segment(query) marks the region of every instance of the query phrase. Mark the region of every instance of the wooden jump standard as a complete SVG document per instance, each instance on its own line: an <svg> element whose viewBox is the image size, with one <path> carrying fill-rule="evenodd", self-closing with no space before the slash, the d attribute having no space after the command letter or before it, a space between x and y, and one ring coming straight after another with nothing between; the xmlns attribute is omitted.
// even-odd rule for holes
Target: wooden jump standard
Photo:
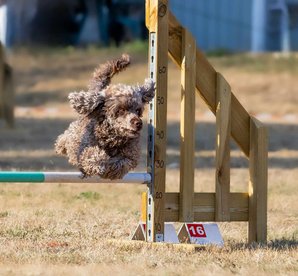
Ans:
<svg viewBox="0 0 298 276"><path fill-rule="evenodd" d="M156 96L150 105L148 135L148 169L152 176L152 182L148 186L148 192L144 199L142 217L146 217L146 241L164 241L164 222L221 221L249 221L248 242L265 242L267 237L267 131L265 127L248 113L239 102L231 91L231 87L220 73L213 68L204 55L196 46L195 40L189 32L180 24L169 10L167 0L146 0L146 25L149 31L149 75L156 83ZM216 166L215 181L216 193L194 193L194 159L195 91L201 96L216 117ZM181 70L181 123L180 132L181 136L180 169L180 193L165 193L166 158L167 90L168 54ZM248 193L230 193L230 138L234 139L249 160L249 169L250 179L248 185Z"/></svg>

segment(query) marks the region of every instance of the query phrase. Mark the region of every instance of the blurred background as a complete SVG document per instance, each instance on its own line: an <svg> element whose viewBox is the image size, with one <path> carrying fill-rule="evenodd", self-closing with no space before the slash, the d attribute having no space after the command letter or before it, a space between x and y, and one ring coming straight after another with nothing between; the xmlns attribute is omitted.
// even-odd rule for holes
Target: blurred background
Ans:
<svg viewBox="0 0 298 276"><path fill-rule="evenodd" d="M64 157L57 156L54 151L55 140L78 115L69 106L67 97L70 92L85 90L94 69L99 64L128 52L133 60L130 68L113 79L114 83L120 82L130 84L142 83L148 74L148 35L144 24L145 0L0 0L0 170L76 171ZM280 257L281 248L297 248L298 232L297 194L298 158L298 0L169 0L171 9L180 22L189 29L215 69L223 74L231 86L234 94L247 111L266 124L269 131L269 181L268 226L269 240L273 240L273 253L268 257L258 253L248 262L254 252L249 249L247 255L236 253L243 261L235 264L235 254L225 259L227 263L221 267L235 267L230 272L243 272L242 266L249 270L261 266L270 273L284 269L282 275L297 271L297 254L290 259L288 250ZM128 239L139 217L140 194L147 188L133 185L53 184L38 185L25 183L18 185L0 184L0 218L1 230L0 263L10 265L40 262L48 264L74 264L101 263L106 259L108 264L116 262L109 246L104 250L98 237ZM214 192L215 158L215 117L198 95L196 99L195 156L195 192ZM181 74L170 60L168 74L167 191L179 191L180 122ZM232 142L231 161L231 192L247 192L248 175L248 161L236 145ZM226 240L246 242L246 224L241 223L230 226L224 223L221 229ZM209 260L214 274L214 265L220 266L217 256L207 252L208 258L192 258L187 264L194 269L193 260ZM146 126L142 138L142 159L137 170L146 171ZM134 256L142 254L137 250L133 257L120 258L119 264L133 260L133 270L136 263L147 263L155 254L151 253L142 261L135 262ZM55 237L65 247L48 249L45 245ZM167 252L166 257L176 264L184 263ZM203 263L204 272L207 266Z"/></svg>
<svg viewBox="0 0 298 276"><path fill-rule="evenodd" d="M70 92L85 89L93 70L98 64L127 52L132 56L132 68L116 77L114 82L141 83L147 75L147 31L145 27L145 1L140 0L0 0L0 85L0 123L2 156L0 160L0 168L43 169L75 169L68 165L66 160L55 155L52 148L56 138L77 115L69 108L67 97ZM275 120L293 124L297 123L298 86L296 80L298 71L297 60L298 40L298 0L252 0L248 1L230 0L188 1L170 0L170 8L179 21L190 30L216 70L221 71L230 83L236 96L248 111L261 119L271 123ZM179 125L180 79L179 71L170 61L169 66L169 93L168 113L169 127L168 143L173 147L176 153L169 156L168 162L174 168L179 167ZM210 137L214 136L214 117L203 102L197 96L197 121L208 120L206 124L198 124L198 129L206 127L208 135L197 135L197 149L208 149L213 155L214 143ZM210 156L203 161L198 157L198 165L212 167L214 159ZM146 168L146 134L144 134L144 150L142 167ZM281 139L286 139L286 143L296 149L295 140L275 135ZM235 162L236 166L247 166L246 161L238 158ZM280 141L273 141L275 148ZM5 123L13 129L5 129ZM289 130L297 130L297 124ZM29 156L32 160L27 162ZM271 128L277 130L283 128Z"/></svg>
<svg viewBox="0 0 298 276"><path fill-rule="evenodd" d="M63 0L59 1L47 0L7 0L3 2L6 7L2 15L1 23L2 27L2 40L7 47L11 47L21 45L83 45L94 43L104 46L108 46L114 43L119 46L121 42L137 39L145 39L147 35L144 24L144 0L124 0L120 1L110 0ZM5 24L7 28L3 28Z"/></svg>
<svg viewBox="0 0 298 276"><path fill-rule="evenodd" d="M51 45L86 45L92 43L104 46L108 46L114 43L118 46L123 42L131 41L137 39L146 39L147 35L144 25L144 0L19 0L1 0L0 23L0 38L5 47L12 47L20 45L34 45L38 44ZM298 50L298 0L250 0L246 1L232 0L212 0L206 1L190 0L186 1L170 0L170 7L182 24L188 27L197 39L200 46L203 50L210 51L221 49L229 51L283 51Z"/></svg>
<svg viewBox="0 0 298 276"><path fill-rule="evenodd" d="M127 52L132 56L132 68L119 75L114 81L129 83L142 82L147 75L147 31L145 25L145 1L139 0L0 0L0 40L2 46L0 50L0 81L2 87L0 96L0 130L2 134L0 138L1 146L4 151L0 160L0 168L71 169L66 160L55 155L52 148L56 138L76 115L69 107L67 97L70 92L85 89L93 70L98 64ZM298 0L252 0L248 1L230 0L191 1L169 0L170 8L179 21L190 30L214 67L223 73L230 83L236 96L249 112L270 123L274 120L290 123L297 123L298 88L296 84L298 39ZM180 73L170 61L169 66L169 92L168 117L170 126L168 142L177 151L179 147L179 114L177 110L180 100ZM214 117L203 102L197 96L197 121L212 120L205 125L209 129L206 136L197 135L197 148L214 150L214 144L210 138L214 133L213 128ZM179 167L179 154L169 155L169 163ZM200 166L213 166L213 157L205 160ZM27 162L28 154L40 156L42 151L46 161L32 155L32 162ZM144 139L143 167L146 167L146 139ZM248 165L243 161L236 159L235 164L241 166ZM15 129L11 130L5 128L5 124ZM22 159L20 156L20 151L24 151ZM296 142L288 140L289 145ZM198 124L199 129L205 124Z"/></svg>

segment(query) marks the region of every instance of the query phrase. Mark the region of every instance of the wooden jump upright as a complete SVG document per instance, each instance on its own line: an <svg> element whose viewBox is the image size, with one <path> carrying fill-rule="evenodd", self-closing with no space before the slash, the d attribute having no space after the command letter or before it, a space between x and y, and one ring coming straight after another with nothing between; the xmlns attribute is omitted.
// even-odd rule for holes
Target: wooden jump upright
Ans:
<svg viewBox="0 0 298 276"><path fill-rule="evenodd" d="M249 227L248 242L266 242L267 231L267 129L258 121L249 115L233 94L230 86L223 76L214 69L201 51L197 47L193 37L176 19L169 9L167 0L146 0L146 25L149 31L149 75L156 83L156 95L154 101L150 104L149 119L148 158L148 168L152 175L152 180L148 187L147 196L144 197L142 216L146 218L146 235L145 240L153 242L164 240L164 222L248 221ZM215 193L194 193L194 155L195 91L201 96L216 117L216 132ZM166 120L168 54L181 70L181 123L180 132L181 136L180 177L180 193L165 193L166 155ZM249 166L250 180L248 185L249 193L230 193L230 138L234 139L249 160Z"/></svg>
<svg viewBox="0 0 298 276"><path fill-rule="evenodd" d="M147 2L146 23L149 30L149 71L150 78L154 80L156 84L156 94L154 100L150 105L148 134L149 138L148 147L148 168L151 168L152 180L152 184L149 185L147 201L147 211L146 230L147 240L154 242L164 240L164 229L165 215L163 211L165 207L165 186L166 172L165 168L166 160L166 147L167 107L167 85L168 63L168 59L167 55L168 51L168 0L161 1L155 0Z"/></svg>

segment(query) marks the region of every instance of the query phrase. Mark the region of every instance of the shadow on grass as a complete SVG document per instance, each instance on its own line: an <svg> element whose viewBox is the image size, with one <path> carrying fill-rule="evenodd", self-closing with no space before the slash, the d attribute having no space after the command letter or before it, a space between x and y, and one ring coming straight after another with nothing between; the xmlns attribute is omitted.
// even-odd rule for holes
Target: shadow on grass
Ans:
<svg viewBox="0 0 298 276"><path fill-rule="evenodd" d="M55 155L54 148L54 144L56 139L68 126L71 120L63 119L44 119L18 118L16 122L16 128L12 130L5 129L1 126L0 145L0 169L18 168L27 169L31 168L39 169L43 169L47 168L54 169L61 167L61 169L69 169L70 167L65 158ZM269 151L276 152L281 150L292 151L297 151L297 155L274 156L269 158L269 166L272 168L283 168L292 169L298 167L298 125L290 124L269 124ZM195 133L196 149L196 156L195 163L197 168L213 168L215 163L214 159L215 137L215 124L210 122L201 122L196 125ZM180 149L179 134L179 122L168 123L168 138L167 165L173 164L179 168L179 153ZM238 152L231 159L231 168L248 168L248 159ZM142 138L143 152L141 162L146 163L146 136ZM37 155L31 154L32 151L46 151ZM237 150L237 145L233 142L232 149ZM6 153L6 157L1 157L1 151ZM15 152L11 155L7 155L9 151ZM146 135L146 128L143 134Z"/></svg>
<svg viewBox="0 0 298 276"><path fill-rule="evenodd" d="M298 121L297 124L265 124L268 128L269 140L269 151L273 152L285 149L286 150L298 150ZM215 123L209 122L197 122L195 127L196 147L197 150L214 150L215 146L215 138L216 134L215 129ZM178 147L180 131L179 128L179 123L171 123L171 121L168 125L168 146ZM237 149L238 147L233 141L232 145L232 149Z"/></svg>
<svg viewBox="0 0 298 276"><path fill-rule="evenodd" d="M16 102L18 106L25 107L37 107L42 106L49 103L51 104L56 103L65 102L69 101L67 100L68 92L66 91L60 91L56 90L58 91L53 91L33 92L28 92L25 94L18 94L16 97Z"/></svg>
<svg viewBox="0 0 298 276"><path fill-rule="evenodd" d="M295 238L290 239L284 238L279 239L271 240L266 243L254 243L250 244L242 243L236 243L231 245L231 249L234 250L238 250L245 249L252 250L265 249L279 251L292 250L296 250L298 247L298 240L294 239Z"/></svg>
<svg viewBox="0 0 298 276"><path fill-rule="evenodd" d="M278 157L279 156L269 157L269 167L274 168L282 168L293 169L298 167L298 124L267 124L269 137L269 141L268 148L269 152L275 152L283 150L286 151L297 151L296 156L284 156ZM211 122L200 122L196 124L195 131L195 136L196 152L199 153L195 163L198 168L201 167L203 168L214 167L215 162L214 156L216 136L215 124ZM180 134L179 127L179 123L170 123L168 126L168 149L172 149L173 153L166 155L172 162L179 162L179 140ZM231 157L231 168L248 168L248 161L244 154L237 154L238 156ZM240 150L234 141L231 141L231 150ZM200 151L211 151L210 156L200 156Z"/></svg>
<svg viewBox="0 0 298 276"><path fill-rule="evenodd" d="M16 121L16 125L15 129L1 129L0 142L0 150L43 150L54 149L54 143L58 135L64 132L64 131L68 126L71 120L61 119L44 119L18 118Z"/></svg>

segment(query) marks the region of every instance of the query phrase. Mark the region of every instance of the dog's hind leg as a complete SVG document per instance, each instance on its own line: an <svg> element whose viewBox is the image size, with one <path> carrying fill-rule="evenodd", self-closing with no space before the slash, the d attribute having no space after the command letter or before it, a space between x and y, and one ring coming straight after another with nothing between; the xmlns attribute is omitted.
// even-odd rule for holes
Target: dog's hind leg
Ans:
<svg viewBox="0 0 298 276"><path fill-rule="evenodd" d="M89 85L89 90L92 91L99 91L103 89L108 85L109 85L112 77L116 74L125 69L130 63L130 59L129 55L123 54L120 58L110 61L107 62L99 66L95 71Z"/></svg>

